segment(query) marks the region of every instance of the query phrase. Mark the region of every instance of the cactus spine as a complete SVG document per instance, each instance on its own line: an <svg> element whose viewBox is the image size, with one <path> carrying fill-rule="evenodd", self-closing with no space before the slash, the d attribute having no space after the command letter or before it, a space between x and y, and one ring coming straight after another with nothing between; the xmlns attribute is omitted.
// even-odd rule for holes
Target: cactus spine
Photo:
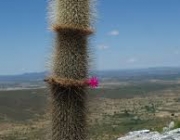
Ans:
<svg viewBox="0 0 180 140"><path fill-rule="evenodd" d="M87 78L88 72L88 47L87 49L88 41L88 36L93 32L90 28L90 0L51 0L54 4L54 15L55 19L52 24L52 27L55 32L55 43L53 55L53 64L52 75L54 82L50 82L49 86L51 91L52 107L52 140L84 140L87 138L86 131L86 86L78 84L78 82L71 83L67 80L76 81L81 81ZM59 79L59 83L55 79Z"/></svg>

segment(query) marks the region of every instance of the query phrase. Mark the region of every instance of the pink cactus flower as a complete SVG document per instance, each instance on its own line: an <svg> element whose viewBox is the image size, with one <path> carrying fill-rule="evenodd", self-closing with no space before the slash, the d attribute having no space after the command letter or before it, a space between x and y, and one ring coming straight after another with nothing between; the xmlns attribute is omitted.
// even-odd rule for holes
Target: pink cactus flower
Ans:
<svg viewBox="0 0 180 140"><path fill-rule="evenodd" d="M97 77L93 77L87 80L87 84L92 88L94 88L98 87L99 82Z"/></svg>

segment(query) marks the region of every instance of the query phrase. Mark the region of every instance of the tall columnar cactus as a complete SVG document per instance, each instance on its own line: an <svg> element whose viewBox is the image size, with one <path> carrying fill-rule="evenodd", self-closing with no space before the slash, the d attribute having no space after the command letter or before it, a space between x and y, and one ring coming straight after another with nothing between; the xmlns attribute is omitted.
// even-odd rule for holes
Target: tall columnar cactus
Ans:
<svg viewBox="0 0 180 140"><path fill-rule="evenodd" d="M86 89L87 83L85 82L88 75L88 37L92 32L90 25L90 0L52 0L54 11L54 20L51 26L55 33L55 43L53 55L53 64L52 75L46 80L49 84L51 92L52 102L52 140L85 140L87 135L86 134Z"/></svg>

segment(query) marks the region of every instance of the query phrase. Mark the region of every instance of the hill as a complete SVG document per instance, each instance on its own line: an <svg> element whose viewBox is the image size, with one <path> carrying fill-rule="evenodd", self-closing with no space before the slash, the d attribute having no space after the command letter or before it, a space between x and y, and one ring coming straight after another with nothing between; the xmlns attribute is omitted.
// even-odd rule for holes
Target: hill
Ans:
<svg viewBox="0 0 180 140"><path fill-rule="evenodd" d="M127 80L132 79L130 80L147 79L175 79L180 78L180 67L154 67L154 68L136 69L118 70L112 70L100 71L96 71L90 72L90 75L94 76L95 74L98 78L103 79L116 79ZM19 75L0 75L0 83L8 83L19 82L23 82L42 81L48 74L48 72L40 72L38 73L27 73Z"/></svg>

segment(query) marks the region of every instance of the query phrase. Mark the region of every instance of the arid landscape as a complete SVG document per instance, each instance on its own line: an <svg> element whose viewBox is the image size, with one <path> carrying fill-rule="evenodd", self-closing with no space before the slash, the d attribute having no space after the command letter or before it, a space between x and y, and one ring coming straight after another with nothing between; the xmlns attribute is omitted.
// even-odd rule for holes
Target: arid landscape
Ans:
<svg viewBox="0 0 180 140"><path fill-rule="evenodd" d="M180 27L180 0L64 0L0 0L0 102L0 140L171 140L180 140Z"/></svg>
<svg viewBox="0 0 180 140"><path fill-rule="evenodd" d="M103 81L98 89L88 89L88 122L89 140L114 140L130 131L143 129L147 129L162 132L164 127L168 126L171 121L175 121L175 128L180 127L180 81L176 78L168 78L162 79L158 78L154 79L150 78L146 80L142 77L141 80L137 79L127 80L111 80L111 83L109 80ZM5 140L46 140L50 139L51 135L50 97L46 88L28 89L0 90L0 139Z"/></svg>

